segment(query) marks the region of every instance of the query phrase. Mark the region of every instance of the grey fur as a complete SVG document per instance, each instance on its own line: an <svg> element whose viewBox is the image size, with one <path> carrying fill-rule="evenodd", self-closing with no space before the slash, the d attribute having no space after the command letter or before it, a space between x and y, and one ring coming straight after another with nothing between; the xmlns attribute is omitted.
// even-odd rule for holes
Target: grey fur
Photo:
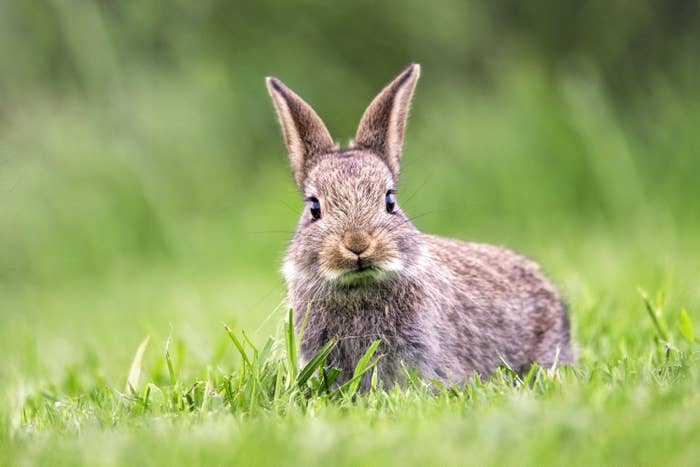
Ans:
<svg viewBox="0 0 700 467"><path fill-rule="evenodd" d="M386 210L385 197L397 184L403 136L412 94L421 68L412 64L379 94L365 112L355 142L345 151L333 145L322 122L308 104L274 78L268 78L268 89L276 106L290 154L294 177L304 197L321 203L321 219L313 220L309 206L304 210L285 257L284 273L297 332L308 309L308 321L301 344L301 360L309 360L330 338L339 337L339 344L330 357L330 364L342 370L341 382L351 376L358 359L375 339L381 339L378 377L386 383L400 382L404 368L416 368L422 376L448 383L462 383L475 372L488 377L504 359L513 369L524 371L535 361L544 366L573 363L575 356L570 344L568 314L557 291L541 272L537 264L504 248L483 244L471 243L420 233L398 206L392 214Z"/></svg>

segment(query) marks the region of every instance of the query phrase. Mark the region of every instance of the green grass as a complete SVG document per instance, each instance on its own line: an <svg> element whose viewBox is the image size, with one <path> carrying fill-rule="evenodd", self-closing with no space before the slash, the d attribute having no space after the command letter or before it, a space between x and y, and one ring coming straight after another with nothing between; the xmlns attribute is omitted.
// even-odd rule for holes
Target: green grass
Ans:
<svg viewBox="0 0 700 467"><path fill-rule="evenodd" d="M520 379L504 368L492 379L437 391L415 378L403 388L379 388L359 396L350 385L339 394L327 389L319 375L295 366L295 339L289 335L279 261L301 205L288 172L282 141L260 77L268 72L256 68L232 77L213 64L197 63L176 74L126 72L120 85L102 92L32 95L5 112L0 139L0 465L123 465L272 464L408 465L561 464L692 465L700 454L700 349L696 341L700 319L700 208L697 89L676 89L660 78L638 109L619 110L592 74L550 76L527 63L516 63L487 89L424 72L410 123L398 200L426 232L505 245L538 260L568 300L580 360L573 368L552 372L542 368ZM312 102L339 138L351 134L361 111L338 114L333 101ZM357 84L355 99L369 101L373 91ZM289 84L305 96L311 84L292 80ZM367 359L367 372L382 349Z"/></svg>
<svg viewBox="0 0 700 467"><path fill-rule="evenodd" d="M700 420L697 415L700 351L687 326L668 327L660 296L655 304L644 299L657 335L649 335L648 352L635 358L630 356L611 362L585 362L575 367L554 370L536 367L521 377L504 365L487 383L475 378L463 387L437 388L407 372L406 386L383 388L375 382L369 393L359 394L353 380L333 390L332 375L319 371L324 356L333 348L333 341L303 369L296 366L296 338L290 325L285 326L284 339L269 339L260 349L244 335L225 328L242 361L233 371L209 365L199 378L182 378L170 352L170 338L145 377L140 379L148 338L140 344L132 362L124 388L107 385L94 364L69 370L63 382L27 393L10 415L9 448L2 451L9 464L22 459L43 463L132 464L222 464L232 461L265 465L293 461L305 464L434 464L475 465L511 463L650 464L664 461L676 465L690 465L699 453ZM378 355L374 345L356 369L356 377L371 371Z"/></svg>

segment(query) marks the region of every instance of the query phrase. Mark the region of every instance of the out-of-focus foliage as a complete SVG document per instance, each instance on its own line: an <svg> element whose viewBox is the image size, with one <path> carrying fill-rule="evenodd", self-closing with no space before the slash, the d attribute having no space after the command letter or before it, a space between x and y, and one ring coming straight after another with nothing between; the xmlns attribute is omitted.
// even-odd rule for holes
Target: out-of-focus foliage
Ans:
<svg viewBox="0 0 700 467"><path fill-rule="evenodd" d="M401 201L421 228L437 233L507 244L546 261L554 248L570 249L565 239L622 238L667 229L674 244L688 242L699 221L698 199L700 96L695 80L700 59L694 48L700 41L697 4L692 2L440 2L354 2L350 3L182 1L88 2L3 1L0 12L0 279L7 284L54 284L164 266L168 271L215 275L221 282L245 283L245 272L258 271L262 284L278 281L275 271L300 205L289 176L281 138L262 79L274 73L305 97L326 121L334 137L345 143L353 134L359 117L374 94L409 62L424 65L407 137Z"/></svg>
<svg viewBox="0 0 700 467"><path fill-rule="evenodd" d="M419 59L435 73L464 73L487 80L500 71L498 61L527 53L554 71L591 61L600 68L608 83L621 93L631 86L638 89L654 73L666 73L695 54L700 35L697 25L700 18L700 6L694 1L670 0L564 2L499 0L495 1L388 2L360 1L343 4L270 0L244 3L215 0L162 2L154 0L134 2L69 2L28 0L4 2L1 8L2 53L9 65L1 79L5 91L19 80L24 84L90 87L112 83L125 68L179 69L197 61L213 60L228 67L230 74L250 74L260 65L273 65L305 78L319 71L309 65L352 71L371 84L374 77L394 72L397 66Z"/></svg>

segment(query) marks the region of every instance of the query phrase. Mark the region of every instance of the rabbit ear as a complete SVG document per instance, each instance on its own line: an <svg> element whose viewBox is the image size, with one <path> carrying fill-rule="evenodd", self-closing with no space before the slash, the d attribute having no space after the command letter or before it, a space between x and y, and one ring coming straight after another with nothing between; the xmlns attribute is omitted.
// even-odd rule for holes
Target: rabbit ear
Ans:
<svg viewBox="0 0 700 467"><path fill-rule="evenodd" d="M267 77L266 81L267 87L275 107L289 154L293 175L297 185L302 190L303 183L309 170L320 156L338 149L321 119L307 103L275 77Z"/></svg>
<svg viewBox="0 0 700 467"><path fill-rule="evenodd" d="M372 150L383 157L394 177L398 179L403 140L410 104L414 89L420 74L420 65L412 64L388 85L372 102L366 110L361 120L353 146Z"/></svg>

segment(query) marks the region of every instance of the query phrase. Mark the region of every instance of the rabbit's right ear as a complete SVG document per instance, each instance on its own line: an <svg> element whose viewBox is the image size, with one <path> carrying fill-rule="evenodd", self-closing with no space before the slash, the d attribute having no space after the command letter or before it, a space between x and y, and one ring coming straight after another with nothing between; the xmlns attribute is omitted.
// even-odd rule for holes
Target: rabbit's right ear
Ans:
<svg viewBox="0 0 700 467"><path fill-rule="evenodd" d="M268 91L273 101L282 130L288 152L295 181L300 190L303 190L303 183L310 168L317 162L319 157L323 155L338 149L321 119L307 103L276 78L269 76L266 80Z"/></svg>

